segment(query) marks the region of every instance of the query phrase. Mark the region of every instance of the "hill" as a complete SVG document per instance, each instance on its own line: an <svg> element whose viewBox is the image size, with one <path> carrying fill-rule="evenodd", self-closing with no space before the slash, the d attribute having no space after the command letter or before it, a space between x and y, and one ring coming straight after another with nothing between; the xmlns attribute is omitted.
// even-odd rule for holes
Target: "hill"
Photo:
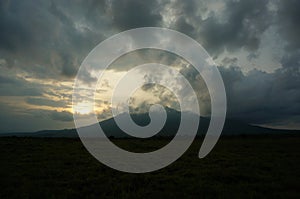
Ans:
<svg viewBox="0 0 300 199"><path fill-rule="evenodd" d="M226 119L222 133L222 135L226 135L230 136L235 135L245 135L268 134L291 134L300 133L298 130L287 130L266 128L249 124L236 120L230 119ZM167 119L165 125L159 133L154 136L158 137L173 137L176 133L180 124L181 112L175 110L167 107L166 109L167 115ZM22 137L26 136L33 137L78 137L76 129L64 129L62 130L44 130L36 132L24 133L11 133L1 134L0 136L13 136ZM106 120L99 122L100 126L108 137L123 138L131 138L131 136L122 131L115 122L114 117ZM144 126L150 123L150 118L148 113L141 113L137 114L131 114L132 119L139 125ZM207 131L208 126L211 118L204 117L200 117L200 122L199 124L197 136L203 136ZM194 113L188 113L189 115ZM116 117L120 117L120 115Z"/></svg>

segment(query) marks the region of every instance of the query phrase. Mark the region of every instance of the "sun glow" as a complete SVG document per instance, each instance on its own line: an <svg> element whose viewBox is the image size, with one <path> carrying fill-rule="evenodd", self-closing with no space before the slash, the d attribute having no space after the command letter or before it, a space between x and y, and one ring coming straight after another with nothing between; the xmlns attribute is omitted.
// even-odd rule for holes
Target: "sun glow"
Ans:
<svg viewBox="0 0 300 199"><path fill-rule="evenodd" d="M94 104L91 102L81 102L73 106L73 112L78 114L85 115L89 114L94 112Z"/></svg>

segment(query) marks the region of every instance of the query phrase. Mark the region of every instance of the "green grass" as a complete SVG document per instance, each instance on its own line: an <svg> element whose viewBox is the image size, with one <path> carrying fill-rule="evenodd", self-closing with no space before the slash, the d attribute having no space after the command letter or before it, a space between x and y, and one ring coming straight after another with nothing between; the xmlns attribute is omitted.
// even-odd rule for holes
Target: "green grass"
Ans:
<svg viewBox="0 0 300 199"><path fill-rule="evenodd" d="M165 168L151 173L141 174L131 174L116 171L107 167L100 163L89 154L78 139L16 138L0 138L0 198L131 198L244 198L300 198L300 136L253 136L249 137L240 137L222 138L210 154L205 159L198 159L197 155L202 140L196 140L187 152L177 161ZM127 149L154 149L165 144L166 140L114 140L116 144Z"/></svg>

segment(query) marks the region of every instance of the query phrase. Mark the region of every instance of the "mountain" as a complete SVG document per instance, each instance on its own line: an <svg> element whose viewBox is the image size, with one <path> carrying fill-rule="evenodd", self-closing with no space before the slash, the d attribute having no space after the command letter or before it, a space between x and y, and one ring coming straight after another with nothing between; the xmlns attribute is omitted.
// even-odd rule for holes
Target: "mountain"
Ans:
<svg viewBox="0 0 300 199"><path fill-rule="evenodd" d="M296 130L283 130L267 128L257 126L248 124L237 120L227 119L226 118L223 130L221 135L242 135L275 134L300 133L300 131ZM154 136L158 137L173 137L176 133L180 124L181 112L175 110L170 108L166 107L167 117L166 123L162 129L159 133ZM69 138L78 137L76 129L65 129L63 130L45 130L36 132L26 133L11 133L1 134L0 136L17 136L22 137L26 136L33 137L64 137ZM101 127L105 133L107 137L124 138L130 138L131 136L125 133L119 128L114 119L115 118L111 118L98 123ZM132 114L130 115L136 124L143 126L149 124L150 120L148 113L141 113L137 114ZM210 119L205 117L200 117L200 121L198 129L197 136L205 135L207 131ZM194 113L189 113L185 112L187 116L191 115ZM122 113L121 115L116 117L122 117Z"/></svg>

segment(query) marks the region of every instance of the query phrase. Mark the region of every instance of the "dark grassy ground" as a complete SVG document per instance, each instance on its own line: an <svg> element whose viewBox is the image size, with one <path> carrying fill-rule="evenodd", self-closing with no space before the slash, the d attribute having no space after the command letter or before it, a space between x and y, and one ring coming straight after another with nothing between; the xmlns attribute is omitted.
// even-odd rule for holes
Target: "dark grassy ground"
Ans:
<svg viewBox="0 0 300 199"><path fill-rule="evenodd" d="M131 174L119 172L102 165L89 154L78 139L6 138L0 138L0 148L1 152L0 159L0 198L300 198L300 136L253 136L251 137L236 137L226 138L222 137L212 152L205 159L198 159L197 155L201 142L200 140L195 141L188 152L177 161L164 169L155 172L144 174ZM165 140L151 140L147 141L129 140L114 140L118 145L128 149L132 148L151 149L164 144Z"/></svg>

